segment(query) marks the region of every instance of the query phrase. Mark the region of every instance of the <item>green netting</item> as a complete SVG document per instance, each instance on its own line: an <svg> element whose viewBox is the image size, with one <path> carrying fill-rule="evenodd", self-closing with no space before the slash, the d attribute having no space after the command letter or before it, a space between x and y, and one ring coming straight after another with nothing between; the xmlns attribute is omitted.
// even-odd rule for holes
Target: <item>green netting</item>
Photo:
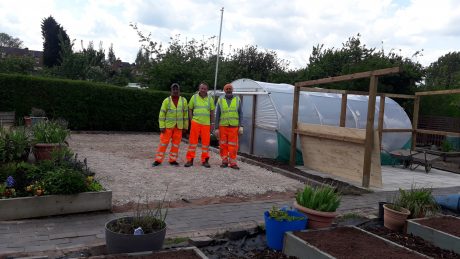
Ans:
<svg viewBox="0 0 460 259"><path fill-rule="evenodd" d="M447 135L446 140L449 144L450 142L450 144L454 151L460 151L460 137L448 136Z"/></svg>
<svg viewBox="0 0 460 259"><path fill-rule="evenodd" d="M276 159L279 161L288 162L289 162L290 158L290 150L291 146L290 141L283 136L283 135L278 132L277 133L278 151L278 155ZM296 165L303 165L303 160L301 150L300 152L297 148L296 153Z"/></svg>

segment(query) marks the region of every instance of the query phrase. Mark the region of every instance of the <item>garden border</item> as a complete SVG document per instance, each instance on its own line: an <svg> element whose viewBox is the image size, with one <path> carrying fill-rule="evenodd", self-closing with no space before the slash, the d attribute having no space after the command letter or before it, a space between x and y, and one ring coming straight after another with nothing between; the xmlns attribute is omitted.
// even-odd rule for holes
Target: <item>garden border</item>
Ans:
<svg viewBox="0 0 460 259"><path fill-rule="evenodd" d="M31 218L66 214L105 210L112 210L112 190L105 190L107 191L93 192L86 192L70 195L51 195L27 197L10 198L6 199L0 199L0 220L9 220Z"/></svg>

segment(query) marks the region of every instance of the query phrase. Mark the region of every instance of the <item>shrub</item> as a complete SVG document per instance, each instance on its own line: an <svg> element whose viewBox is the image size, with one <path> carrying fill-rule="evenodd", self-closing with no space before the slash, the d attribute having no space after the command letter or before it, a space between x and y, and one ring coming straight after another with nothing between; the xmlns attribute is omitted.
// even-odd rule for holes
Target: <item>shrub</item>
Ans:
<svg viewBox="0 0 460 259"><path fill-rule="evenodd" d="M334 212L339 207L340 203L340 195L334 191L334 188L328 186L318 187L313 187L306 185L303 191L297 193L296 198L297 203L302 206L311 209L319 211L328 212Z"/></svg>
<svg viewBox="0 0 460 259"><path fill-rule="evenodd" d="M87 188L84 176L80 173L71 169L61 168L57 168L56 170L47 172L43 179L44 187L46 194L74 194L87 191Z"/></svg>
<svg viewBox="0 0 460 259"><path fill-rule="evenodd" d="M305 218L306 217L289 216L287 211L283 209L280 209L275 206L273 206L269 213L270 218L271 218L277 221L295 221L304 220Z"/></svg>
<svg viewBox="0 0 460 259"><path fill-rule="evenodd" d="M7 129L0 128L0 163L6 163L12 161L17 161L26 159L29 151L30 145L28 134L24 128L18 128L10 130L5 130Z"/></svg>
<svg viewBox="0 0 460 259"><path fill-rule="evenodd" d="M126 131L158 131L158 116L162 102L170 93L163 91L144 90L113 86L106 84L83 81L54 79L19 75L0 74L0 110L15 110L18 118L28 115L32 107L39 107L45 110L49 118L65 118L69 123L69 128L73 130L103 130ZM191 95L182 93L188 100Z"/></svg>

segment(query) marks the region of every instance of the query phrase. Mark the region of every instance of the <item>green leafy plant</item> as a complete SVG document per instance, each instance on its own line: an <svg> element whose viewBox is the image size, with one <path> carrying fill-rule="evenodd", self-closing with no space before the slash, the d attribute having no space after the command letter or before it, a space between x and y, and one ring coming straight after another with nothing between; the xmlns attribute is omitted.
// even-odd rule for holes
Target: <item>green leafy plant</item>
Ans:
<svg viewBox="0 0 460 259"><path fill-rule="evenodd" d="M449 152L454 150L454 147L453 146L449 141L445 140L441 143L441 151L445 152Z"/></svg>
<svg viewBox="0 0 460 259"><path fill-rule="evenodd" d="M297 193L296 198L297 203L302 206L311 209L319 211L328 212L334 212L339 207L340 203L340 194L336 193L333 187L329 187L331 186L314 187L306 185L303 191Z"/></svg>
<svg viewBox="0 0 460 259"><path fill-rule="evenodd" d="M46 194L74 194L87 191L87 187L84 176L79 172L72 169L66 168L58 168L53 171L47 172L43 179L44 187L45 191L46 189Z"/></svg>
<svg viewBox="0 0 460 259"><path fill-rule="evenodd" d="M55 121L41 121L33 126L33 129L32 129L34 141L36 143L57 143L61 144L65 142L66 138L70 135L70 131L64 127L59 123Z"/></svg>
<svg viewBox="0 0 460 259"><path fill-rule="evenodd" d="M269 213L270 218L271 218L278 221L297 221L306 219L304 217L290 216L289 216L287 211L276 207L277 206L273 206Z"/></svg>
<svg viewBox="0 0 460 259"><path fill-rule="evenodd" d="M5 163L12 161L16 161L23 160L27 159L27 156L30 149L30 143L28 134L24 128L18 128L11 130L7 130L0 127L0 162Z"/></svg>
<svg viewBox="0 0 460 259"><path fill-rule="evenodd" d="M440 210L432 194L432 188L418 188L414 183L409 190L399 189L399 196L397 200L396 204L401 207L408 209L411 213L409 217L412 218L423 217L426 215L431 215L435 213Z"/></svg>

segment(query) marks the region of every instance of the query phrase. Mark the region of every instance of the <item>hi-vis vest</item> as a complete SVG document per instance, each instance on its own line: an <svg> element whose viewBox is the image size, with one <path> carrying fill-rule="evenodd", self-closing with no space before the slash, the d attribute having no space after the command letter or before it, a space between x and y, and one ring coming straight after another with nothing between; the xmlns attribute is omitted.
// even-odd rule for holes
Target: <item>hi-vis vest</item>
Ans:
<svg viewBox="0 0 460 259"><path fill-rule="evenodd" d="M179 97L178 103L176 108L173 102L171 96L163 101L160 111L159 116L159 129L166 128L174 128L177 124L177 128L182 129L188 129L188 111L187 100L183 97Z"/></svg>
<svg viewBox="0 0 460 259"><path fill-rule="evenodd" d="M194 110L193 111L193 116L192 120L200 124L205 125L210 125L210 111L215 109L214 102L213 98L209 96L209 95L204 98L200 98L199 94L194 94L190 100L189 104L189 108Z"/></svg>
<svg viewBox="0 0 460 259"><path fill-rule="evenodd" d="M240 103L240 97L236 96L232 98L232 100L229 107L228 104L224 97L220 97L219 99L220 111L221 111L219 124L221 126L239 126L239 121L238 110Z"/></svg>

